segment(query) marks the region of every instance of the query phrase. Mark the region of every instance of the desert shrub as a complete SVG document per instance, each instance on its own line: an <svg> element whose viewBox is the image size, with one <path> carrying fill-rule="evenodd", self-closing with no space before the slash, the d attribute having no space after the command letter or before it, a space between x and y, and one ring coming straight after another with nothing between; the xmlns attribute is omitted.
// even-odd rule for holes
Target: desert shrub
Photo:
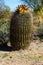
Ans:
<svg viewBox="0 0 43 65"><path fill-rule="evenodd" d="M37 31L37 36L41 39L43 39L43 23L41 24L40 25L40 26Z"/></svg>
<svg viewBox="0 0 43 65"><path fill-rule="evenodd" d="M4 19L0 20L0 43L1 45L6 44L7 44L7 43L9 39L9 35L10 27L10 23L8 19L6 20L7 19Z"/></svg>
<svg viewBox="0 0 43 65"><path fill-rule="evenodd" d="M43 39L43 23L39 23L41 24L37 26L38 25L34 26L33 35L33 39Z"/></svg>

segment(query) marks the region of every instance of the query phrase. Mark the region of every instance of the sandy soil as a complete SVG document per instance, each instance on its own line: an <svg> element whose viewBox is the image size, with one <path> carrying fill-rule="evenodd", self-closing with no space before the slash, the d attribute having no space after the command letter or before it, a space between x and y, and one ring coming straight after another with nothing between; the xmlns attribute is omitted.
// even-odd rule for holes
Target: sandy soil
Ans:
<svg viewBox="0 0 43 65"><path fill-rule="evenodd" d="M37 40L38 41L32 41L29 47L27 48L29 49L22 50L22 49L18 51L0 51L0 65L43 65L43 42L41 42Z"/></svg>

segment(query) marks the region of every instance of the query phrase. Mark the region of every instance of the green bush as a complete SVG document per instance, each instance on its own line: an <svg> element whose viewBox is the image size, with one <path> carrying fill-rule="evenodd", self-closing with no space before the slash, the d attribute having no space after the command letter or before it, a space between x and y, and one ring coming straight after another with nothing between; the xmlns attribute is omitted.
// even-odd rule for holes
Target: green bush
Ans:
<svg viewBox="0 0 43 65"><path fill-rule="evenodd" d="M33 30L33 39L43 39L43 22L42 24L41 21L39 26L35 26Z"/></svg>
<svg viewBox="0 0 43 65"><path fill-rule="evenodd" d="M8 19L6 20L7 19L3 19L1 20L0 21L0 43L1 45L5 44L3 45L7 44L7 42L9 39L9 35L10 27L10 23Z"/></svg>

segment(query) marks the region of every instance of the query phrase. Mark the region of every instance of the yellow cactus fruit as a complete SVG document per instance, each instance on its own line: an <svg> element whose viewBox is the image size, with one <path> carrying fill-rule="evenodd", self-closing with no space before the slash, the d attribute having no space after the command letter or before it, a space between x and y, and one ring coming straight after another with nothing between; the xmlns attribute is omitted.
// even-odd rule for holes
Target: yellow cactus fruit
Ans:
<svg viewBox="0 0 43 65"><path fill-rule="evenodd" d="M19 12L20 13L28 13L29 12L28 8L29 7L25 5L21 5L17 7L19 8L17 9Z"/></svg>

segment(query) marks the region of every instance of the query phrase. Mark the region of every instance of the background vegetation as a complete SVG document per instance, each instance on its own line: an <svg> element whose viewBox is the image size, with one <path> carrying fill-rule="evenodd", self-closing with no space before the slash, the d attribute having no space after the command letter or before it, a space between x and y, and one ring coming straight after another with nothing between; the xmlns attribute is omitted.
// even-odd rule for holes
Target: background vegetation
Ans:
<svg viewBox="0 0 43 65"><path fill-rule="evenodd" d="M38 36L38 37L43 39L43 0L21 0L28 5L27 6L29 6L30 9L33 15L33 27L34 29L33 29L33 33L32 34L33 34L33 36L35 36L35 37ZM10 7L4 4L4 5L2 5L0 4L0 32L2 31L2 33L0 33L0 38L1 38L0 41L3 41L1 40L3 38L3 36L9 33L10 30L10 20L11 20L11 18L14 12L11 12L10 8L9 8ZM3 35L1 36L1 34ZM2 37L2 38L1 37Z"/></svg>

